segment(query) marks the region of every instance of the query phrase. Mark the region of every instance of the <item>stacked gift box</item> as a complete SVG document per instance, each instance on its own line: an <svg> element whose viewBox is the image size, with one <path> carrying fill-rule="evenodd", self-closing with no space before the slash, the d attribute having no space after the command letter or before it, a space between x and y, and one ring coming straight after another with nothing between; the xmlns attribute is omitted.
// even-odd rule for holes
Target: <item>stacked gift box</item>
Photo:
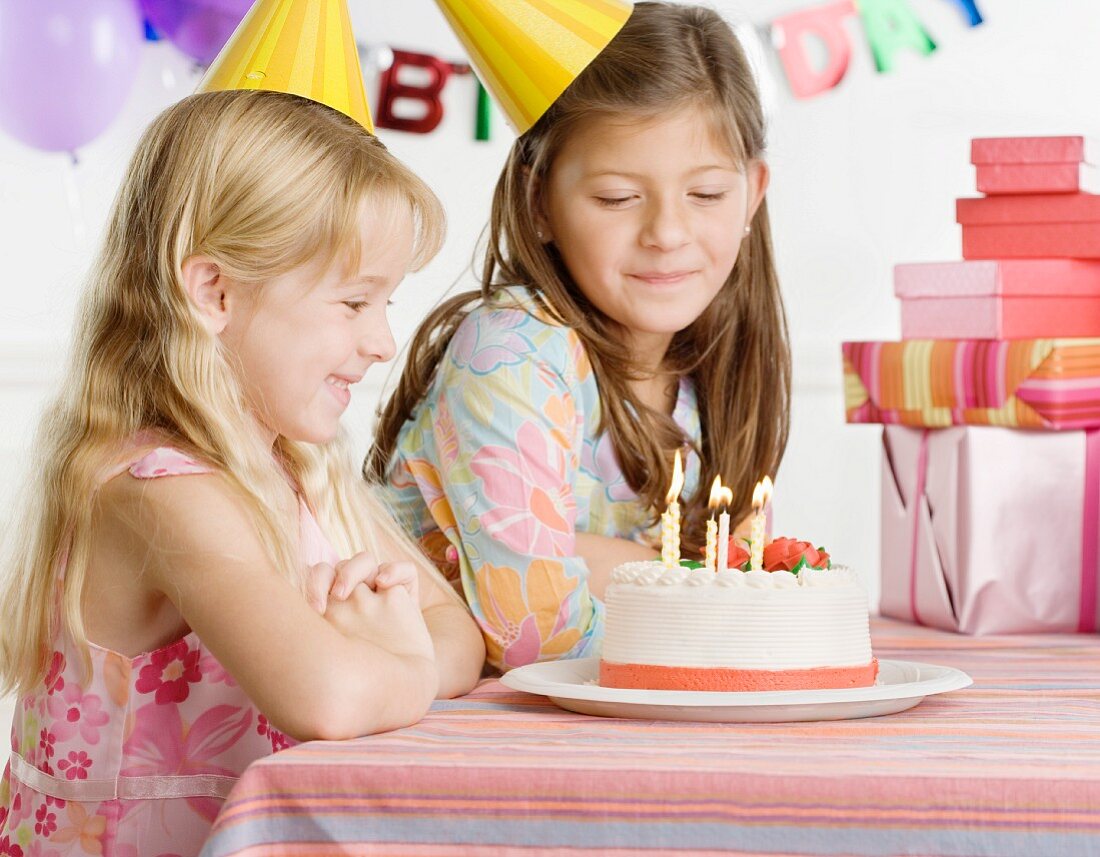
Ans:
<svg viewBox="0 0 1100 857"><path fill-rule="evenodd" d="M956 219L962 226L963 261L897 265L894 291L901 300L903 340L899 342L847 342L843 344L847 421L884 424L882 482L882 613L964 633L1096 632L1100 569L1100 198L1095 163L1100 154L1084 136L973 139L971 153L981 197L956 200Z"/></svg>

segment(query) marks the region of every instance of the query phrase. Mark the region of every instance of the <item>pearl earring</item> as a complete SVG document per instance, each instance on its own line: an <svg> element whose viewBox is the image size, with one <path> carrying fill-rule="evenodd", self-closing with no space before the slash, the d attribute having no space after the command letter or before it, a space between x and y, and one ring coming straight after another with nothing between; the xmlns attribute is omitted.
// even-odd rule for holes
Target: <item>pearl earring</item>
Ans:
<svg viewBox="0 0 1100 857"><path fill-rule="evenodd" d="M537 237L540 241L544 239L544 234L542 230L536 230L536 233Z"/></svg>
<svg viewBox="0 0 1100 857"><path fill-rule="evenodd" d="M744 234L748 236L751 232L751 225L746 225L744 229Z"/></svg>

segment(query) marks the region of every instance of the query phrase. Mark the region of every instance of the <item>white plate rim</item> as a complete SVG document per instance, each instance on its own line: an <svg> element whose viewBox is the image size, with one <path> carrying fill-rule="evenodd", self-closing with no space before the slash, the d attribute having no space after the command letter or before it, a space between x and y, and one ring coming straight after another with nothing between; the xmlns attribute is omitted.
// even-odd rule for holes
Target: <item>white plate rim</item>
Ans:
<svg viewBox="0 0 1100 857"><path fill-rule="evenodd" d="M733 708L737 707L815 705L916 698L962 689L973 684L973 678L957 668L914 661L879 659L880 669L917 669L919 674L929 676L915 681L885 684L856 688L747 692L648 690L608 688L576 681L550 680L545 674L565 672L568 667L594 676L598 674L598 657L536 663L513 669L501 677L502 684L512 689L555 698L642 705Z"/></svg>

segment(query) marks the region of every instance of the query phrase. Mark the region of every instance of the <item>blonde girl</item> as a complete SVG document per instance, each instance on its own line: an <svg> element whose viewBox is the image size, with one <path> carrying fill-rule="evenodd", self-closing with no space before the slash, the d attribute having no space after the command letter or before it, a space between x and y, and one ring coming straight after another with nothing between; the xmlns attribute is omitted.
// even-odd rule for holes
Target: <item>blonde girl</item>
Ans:
<svg viewBox="0 0 1100 857"><path fill-rule="evenodd" d="M411 724L424 715L433 697L460 694L475 684L484 652L476 626L355 473L338 425L356 380L395 351L386 319L386 303L404 274L432 257L441 242L442 210L431 192L357 123L330 108L290 94L235 91L197 94L166 110L144 134L116 200L97 267L80 307L71 367L42 423L19 545L3 595L0 652L3 690L18 692L11 761L0 786L0 849L40 842L64 854L195 854L233 780L249 762L299 740L348 738Z"/></svg>
<svg viewBox="0 0 1100 857"><path fill-rule="evenodd" d="M687 481L681 501L685 552L689 555L703 542L709 487L717 475L734 490L733 514L748 515L754 483L778 468L789 430L790 350L764 198L768 182L763 115L750 67L730 27L713 10L667 3L638 3L622 30L513 148L496 187L481 291L454 297L435 310L415 336L399 386L383 412L366 474L389 485L392 505L442 564L450 559L486 639L490 661L501 670L538 660L595 654L602 636L603 608L600 598L614 564L656 556L656 519L665 506L675 449L686 450Z"/></svg>

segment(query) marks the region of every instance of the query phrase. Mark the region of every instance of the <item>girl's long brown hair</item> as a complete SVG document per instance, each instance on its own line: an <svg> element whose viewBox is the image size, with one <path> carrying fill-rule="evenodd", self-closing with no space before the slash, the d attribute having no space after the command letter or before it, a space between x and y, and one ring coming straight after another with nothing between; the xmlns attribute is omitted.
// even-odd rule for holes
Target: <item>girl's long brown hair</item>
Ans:
<svg viewBox="0 0 1100 857"><path fill-rule="evenodd" d="M644 121L690 105L702 107L713 120L713 128L743 167L763 156L765 145L764 117L750 67L731 28L712 9L641 1L621 31L528 132L516 140L495 190L481 288L447 299L429 315L412 341L403 373L394 394L381 411L374 447L363 468L367 478L384 479L401 428L426 393L455 330L468 313L504 285L523 285L555 319L576 330L585 346L602 396L602 429L609 432L626 480L655 517L664 508L673 451L686 441L673 419L642 404L630 389L639 372L615 332L615 324L587 301L552 246L538 240L536 218L549 171L566 138L583 122L625 118ZM717 474L733 489L735 521L750 510L753 486L765 474L775 475L789 436L790 360L786 321L773 256L766 200L757 209L733 270L717 297L695 322L673 337L663 368L691 378L697 392L702 428L700 489L681 500L684 544L697 548L703 541L710 483Z"/></svg>

